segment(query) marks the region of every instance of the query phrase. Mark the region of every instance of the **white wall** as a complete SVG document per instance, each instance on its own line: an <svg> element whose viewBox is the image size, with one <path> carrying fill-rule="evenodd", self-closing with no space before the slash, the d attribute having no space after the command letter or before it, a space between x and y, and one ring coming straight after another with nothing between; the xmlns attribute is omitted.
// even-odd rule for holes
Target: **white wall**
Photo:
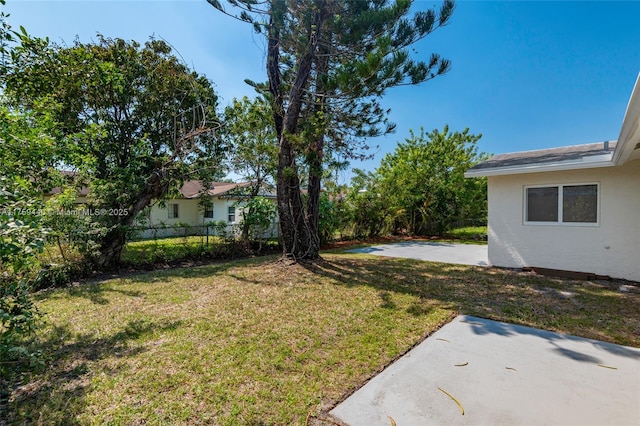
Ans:
<svg viewBox="0 0 640 426"><path fill-rule="evenodd" d="M203 218L204 212L200 207L197 199L180 199L167 201L166 206L162 207L156 204L152 207L150 217L149 226L162 224L163 223L169 226L181 223L185 223L194 226L213 221L217 222L221 221L228 222L228 207L233 206L236 200L222 199L216 197L212 199L213 207L213 218ZM168 218L168 208L169 204L179 204L179 218ZM240 206L236 206L236 223L240 223L242 209Z"/></svg>
<svg viewBox="0 0 640 426"><path fill-rule="evenodd" d="M185 199L169 200L163 208L157 204L152 207L149 216L149 220L141 225L144 227L164 226L169 227L181 224L187 224L191 226L199 226L207 223L216 222L224 222L230 224L226 232L239 232L240 228L236 227L242 222L243 209L242 202L238 203L237 199L227 199L214 197L211 200L213 204L213 218L204 218L204 211L200 208L198 199ZM165 229L158 231L144 231L139 234L138 238L148 238L153 236L162 237L176 235L181 235L187 229L181 228ZM168 218L168 209L170 204L179 204L179 218ZM265 231L264 237L272 237L278 235L277 217L269 230ZM232 224L228 222L228 207L235 206L235 220ZM202 228L195 228L188 231L193 233L204 232Z"/></svg>
<svg viewBox="0 0 640 426"><path fill-rule="evenodd" d="M151 208L150 219L147 225L151 226L163 224L170 226L180 223L186 223L192 225L201 224L202 220L198 221L198 217L203 215L198 209L198 204L197 200L189 199L168 200L165 205L161 207L158 203ZM168 213L169 204L178 204L179 214L177 218L169 218Z"/></svg>
<svg viewBox="0 0 640 426"><path fill-rule="evenodd" d="M640 161L631 161L623 166L558 172L535 173L488 177L489 219L489 261L493 266L512 267L526 266L592 273L619 278L640 281ZM550 224L540 225L524 225L524 187L530 185L585 183L599 182L600 209L598 226L581 226Z"/></svg>

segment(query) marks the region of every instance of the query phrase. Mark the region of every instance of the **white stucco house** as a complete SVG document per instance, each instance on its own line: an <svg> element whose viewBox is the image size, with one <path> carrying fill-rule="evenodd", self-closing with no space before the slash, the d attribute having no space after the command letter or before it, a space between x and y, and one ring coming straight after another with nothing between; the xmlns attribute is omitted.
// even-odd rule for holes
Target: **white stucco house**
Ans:
<svg viewBox="0 0 640 426"><path fill-rule="evenodd" d="M201 234L206 231L205 224L225 222L228 227L227 232L239 232L238 226L242 221L244 210L244 205L248 198L247 190L252 182L212 182L205 192L201 181L191 180L185 182L179 190L177 196L161 203L157 202L140 214L139 227L151 229L141 232L140 237L180 235L184 233L195 234ZM276 219L265 232L267 237L274 237L278 235L278 225ZM261 191L259 195L271 200L275 203L276 197L274 192L267 189ZM208 205L203 204L203 196L208 201Z"/></svg>
<svg viewBox="0 0 640 426"><path fill-rule="evenodd" d="M519 268L526 267L580 272L636 281L640 281L640 74L632 93L617 142L606 142L497 155L467 171L466 177L486 176L488 180L488 243L489 261L493 266Z"/></svg>
<svg viewBox="0 0 640 426"><path fill-rule="evenodd" d="M138 215L135 225L137 238L165 237L172 236L218 234L220 229L209 225L226 223L225 232L230 235L239 233L252 182L211 182L210 187L205 191L202 182L198 180L185 181L174 197L161 202L155 201ZM75 200L76 205L80 208L91 201L90 189L85 185L77 189ZM277 213L269 228L263 230L261 238L273 238L279 235ZM275 191L264 185L258 195L267 199L276 204L276 196ZM55 188L45 195L45 201L61 193L61 188ZM72 177L77 175L73 172L62 172ZM207 200L207 204L203 204L203 198Z"/></svg>

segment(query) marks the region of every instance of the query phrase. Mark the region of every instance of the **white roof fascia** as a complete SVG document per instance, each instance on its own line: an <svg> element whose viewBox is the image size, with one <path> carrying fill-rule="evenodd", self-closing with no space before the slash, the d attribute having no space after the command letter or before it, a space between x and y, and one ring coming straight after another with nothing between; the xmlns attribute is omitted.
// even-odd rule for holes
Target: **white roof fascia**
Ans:
<svg viewBox="0 0 640 426"><path fill-rule="evenodd" d="M615 165L612 160L612 153L608 154L600 155L586 157L578 161L564 161L544 163L535 163L513 166L490 168L467 171L464 175L467 178L474 177L491 176L534 173L595 168L610 167Z"/></svg>
<svg viewBox="0 0 640 426"><path fill-rule="evenodd" d="M613 155L613 161L615 165L624 164L632 154L637 144L640 143L640 73L639 73L626 110L617 145Z"/></svg>

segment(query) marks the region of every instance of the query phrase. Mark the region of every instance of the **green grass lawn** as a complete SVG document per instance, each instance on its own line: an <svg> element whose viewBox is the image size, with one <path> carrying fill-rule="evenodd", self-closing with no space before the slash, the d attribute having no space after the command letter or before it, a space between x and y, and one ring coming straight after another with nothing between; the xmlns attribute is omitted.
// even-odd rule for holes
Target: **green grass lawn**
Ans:
<svg viewBox="0 0 640 426"><path fill-rule="evenodd" d="M127 243L122 254L122 259L123 263L132 265L141 264L147 264L185 259L191 257L196 257L202 256L208 251L212 250L215 246L223 243L221 238L214 236L209 236L207 241L207 236L188 236L184 237L177 237L161 238L154 240L146 240L132 241Z"/></svg>
<svg viewBox="0 0 640 426"><path fill-rule="evenodd" d="M481 241L486 241L488 232L488 228L485 224L485 226L471 226L458 228L451 230L446 235L456 239L467 240L471 240L477 243Z"/></svg>
<svg viewBox="0 0 640 426"><path fill-rule="evenodd" d="M302 424L332 405L458 313L463 313L633 346L640 347L640 294L622 293L608 283L562 280L498 270L351 254L325 253L323 261L313 265L285 265L272 256L193 268L160 271L37 293L37 307L46 314L47 326L38 334L47 355L47 369L14 391L4 417L10 423L39 424Z"/></svg>
<svg viewBox="0 0 640 426"><path fill-rule="evenodd" d="M160 238L156 240L141 240L128 242L123 251L121 259L123 264L130 266L155 264L165 262L173 262L205 258L231 259L238 256L242 257L243 252L238 241L225 241L221 238L216 236L196 236L187 236L185 237L174 237ZM277 247L277 241L273 240L263 241L261 249L263 253Z"/></svg>

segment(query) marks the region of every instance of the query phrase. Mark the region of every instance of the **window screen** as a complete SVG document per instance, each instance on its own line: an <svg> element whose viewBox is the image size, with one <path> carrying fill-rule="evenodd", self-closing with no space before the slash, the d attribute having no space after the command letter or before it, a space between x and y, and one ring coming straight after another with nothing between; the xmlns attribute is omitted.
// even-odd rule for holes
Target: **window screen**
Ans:
<svg viewBox="0 0 640 426"><path fill-rule="evenodd" d="M531 222L558 222L558 187L539 187L537 188L527 188L527 197L526 204L527 208L526 213L526 221Z"/></svg>
<svg viewBox="0 0 640 426"><path fill-rule="evenodd" d="M597 185L592 184L590 185L583 185L563 186L563 222L588 223L597 223Z"/></svg>

